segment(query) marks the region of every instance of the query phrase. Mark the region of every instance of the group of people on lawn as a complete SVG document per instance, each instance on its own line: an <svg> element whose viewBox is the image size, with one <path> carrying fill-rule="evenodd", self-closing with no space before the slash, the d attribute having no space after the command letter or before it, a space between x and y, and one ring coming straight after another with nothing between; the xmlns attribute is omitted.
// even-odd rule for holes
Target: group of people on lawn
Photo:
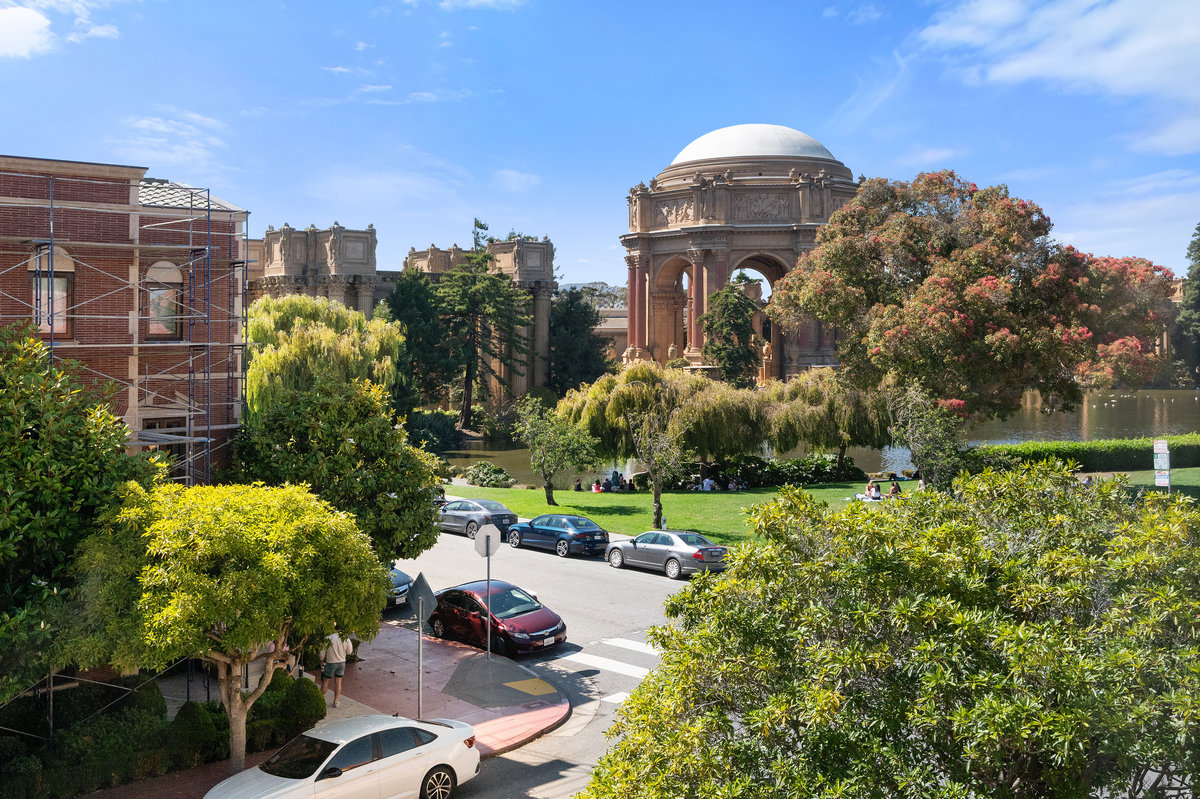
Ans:
<svg viewBox="0 0 1200 799"><path fill-rule="evenodd" d="M603 482L598 477L591 486L592 493L615 492L632 492L636 490L633 480L627 480L622 473L615 470L608 476L604 477ZM577 477L574 482L573 491L582 491L583 487L581 479Z"/></svg>
<svg viewBox="0 0 1200 799"><path fill-rule="evenodd" d="M864 494L855 495L860 499L871 501L880 500L887 498L892 499L904 496L897 479L893 477L890 482L890 490L886 495L882 494L879 484L874 478L869 478ZM915 476L918 481L917 491L923 489L925 484L923 478L919 478L919 473Z"/></svg>

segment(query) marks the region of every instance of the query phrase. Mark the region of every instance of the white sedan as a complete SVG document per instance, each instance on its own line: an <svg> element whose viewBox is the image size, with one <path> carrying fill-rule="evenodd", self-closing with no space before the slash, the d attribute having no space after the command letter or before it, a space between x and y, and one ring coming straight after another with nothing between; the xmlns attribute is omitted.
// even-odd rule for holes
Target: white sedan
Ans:
<svg viewBox="0 0 1200 799"><path fill-rule="evenodd" d="M442 719L421 721L386 715L369 715L323 723L295 738L264 763L224 780L207 793L204 799L291 799L301 797L369 797L373 799L448 799L456 786L473 778L478 773L480 758L472 727L464 722Z"/></svg>

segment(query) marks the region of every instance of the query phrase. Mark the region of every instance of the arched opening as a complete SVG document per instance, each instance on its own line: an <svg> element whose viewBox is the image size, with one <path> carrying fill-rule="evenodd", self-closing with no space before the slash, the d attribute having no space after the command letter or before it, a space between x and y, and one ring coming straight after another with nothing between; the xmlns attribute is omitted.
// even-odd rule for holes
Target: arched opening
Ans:
<svg viewBox="0 0 1200 799"><path fill-rule="evenodd" d="M731 271L730 285L739 287L759 305L760 309L754 316L752 323L756 337L756 345L761 355L759 382L764 383L772 379L781 379L783 375L783 360L780 356L783 348L783 334L767 315L766 310L769 305L775 283L785 275L787 270L777 258L763 254L756 254L740 260Z"/></svg>

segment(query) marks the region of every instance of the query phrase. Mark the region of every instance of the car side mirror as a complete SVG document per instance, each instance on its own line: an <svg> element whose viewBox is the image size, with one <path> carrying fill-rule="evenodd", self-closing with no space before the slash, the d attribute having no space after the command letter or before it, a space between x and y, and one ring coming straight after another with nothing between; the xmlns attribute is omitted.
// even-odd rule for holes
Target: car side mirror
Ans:
<svg viewBox="0 0 1200 799"><path fill-rule="evenodd" d="M323 770L317 780L322 780L336 778L341 776L343 772L339 767L334 766L330 766Z"/></svg>

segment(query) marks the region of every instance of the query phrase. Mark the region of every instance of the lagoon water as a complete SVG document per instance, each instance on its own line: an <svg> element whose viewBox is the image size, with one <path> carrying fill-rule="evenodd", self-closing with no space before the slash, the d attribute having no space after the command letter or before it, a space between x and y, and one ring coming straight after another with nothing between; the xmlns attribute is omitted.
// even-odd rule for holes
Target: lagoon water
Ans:
<svg viewBox="0 0 1200 799"><path fill-rule="evenodd" d="M1085 440L1173 435L1200 431L1200 390L1147 390L1135 392L1097 392L1089 394L1078 408L1069 413L1047 408L1035 391L1027 394L1021 408L1007 420L992 420L968 431L969 443L1014 443L1026 440ZM482 443L445 454L453 465L464 467L479 460L489 460L505 468L520 484L541 485L529 469L528 450L520 448L497 448ZM855 463L867 471L889 470L896 471L912 467L905 448L887 448L881 452L870 450L850 450ZM605 468L579 475L586 483L615 466L609 463ZM555 482L568 487L573 476L559 475ZM614 467L626 473L634 471L633 464L621 464Z"/></svg>

